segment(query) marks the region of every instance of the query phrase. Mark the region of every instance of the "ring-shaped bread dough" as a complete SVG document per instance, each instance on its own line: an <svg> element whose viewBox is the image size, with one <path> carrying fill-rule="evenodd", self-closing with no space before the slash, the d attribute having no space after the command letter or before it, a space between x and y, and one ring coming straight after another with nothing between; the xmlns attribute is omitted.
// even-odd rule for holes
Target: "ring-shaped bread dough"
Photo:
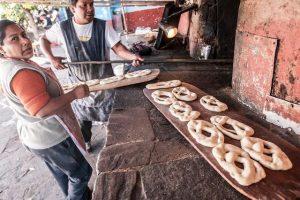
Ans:
<svg viewBox="0 0 300 200"><path fill-rule="evenodd" d="M77 83L69 83L65 85L62 86L62 89L65 90L71 90L80 85L86 84L84 83L86 82L79 82Z"/></svg>
<svg viewBox="0 0 300 200"><path fill-rule="evenodd" d="M76 85L70 83L68 84L62 85L62 89L65 90L70 90L76 87Z"/></svg>
<svg viewBox="0 0 300 200"><path fill-rule="evenodd" d="M120 75L122 76L114 76L103 79L100 80L100 84L102 85L111 83L119 81L125 78L124 75Z"/></svg>
<svg viewBox="0 0 300 200"><path fill-rule="evenodd" d="M154 89L162 89L167 88L176 87L181 85L181 81L179 80L170 80L172 81L157 82L158 83L148 84L147 83L146 88L151 90Z"/></svg>
<svg viewBox="0 0 300 200"><path fill-rule="evenodd" d="M254 134L254 130L249 126L245 125L245 124L238 121L230 118L227 116L212 116L210 119L211 123L215 125L222 133L232 138L237 140L241 140L242 138L247 136L251 136ZM231 125L233 129L229 129L224 127L225 124Z"/></svg>
<svg viewBox="0 0 300 200"><path fill-rule="evenodd" d="M271 142L263 140L263 139L252 137L246 137L241 140L241 147L247 152L248 152L251 157L259 162L264 166L270 169L275 170L287 170L293 167L292 163L288 157L278 146Z"/></svg>
<svg viewBox="0 0 300 200"><path fill-rule="evenodd" d="M218 145L212 149L212 153L215 158L222 168L229 172L230 176L236 180L240 185L247 186L257 182L266 177L265 171L264 170L262 166L257 162L251 159L249 155L244 151L240 148L230 144L224 144L224 143ZM239 163L243 165L243 169L235 164Z"/></svg>
<svg viewBox="0 0 300 200"><path fill-rule="evenodd" d="M92 86L96 85L100 83L100 80L98 79L92 79L94 80L89 80L85 82L86 85L90 87L91 86Z"/></svg>
<svg viewBox="0 0 300 200"><path fill-rule="evenodd" d="M196 119L200 116L200 112L196 111L192 111L192 107L186 103L181 101L176 101L170 106L169 110L172 115L178 118L179 118L180 121L188 121Z"/></svg>
<svg viewBox="0 0 300 200"><path fill-rule="evenodd" d="M214 97L210 95L205 95L207 96L203 96L200 100L200 104L207 109L211 111L217 112L221 112L227 110L228 108L226 104L221 102L221 101L218 100Z"/></svg>
<svg viewBox="0 0 300 200"><path fill-rule="evenodd" d="M196 141L201 144L208 147L214 147L219 144L224 142L224 137L222 133L212 124L206 121L202 120L192 120L187 123L188 130L189 132ZM209 137L204 134L204 132L208 133L211 135Z"/></svg>
<svg viewBox="0 0 300 200"><path fill-rule="evenodd" d="M185 87L177 87L173 89L172 92L175 96L178 99L184 101L195 101L193 100L197 99L197 94L193 92L192 92Z"/></svg>
<svg viewBox="0 0 300 200"><path fill-rule="evenodd" d="M125 78L134 78L144 76L150 74L152 71L150 69L146 69L144 70L140 70L132 72L125 74Z"/></svg>
<svg viewBox="0 0 300 200"><path fill-rule="evenodd" d="M176 99L172 93L170 92L158 90L157 90L155 91L151 94L151 95L155 102L159 104L166 105L171 105L174 101L175 103Z"/></svg>

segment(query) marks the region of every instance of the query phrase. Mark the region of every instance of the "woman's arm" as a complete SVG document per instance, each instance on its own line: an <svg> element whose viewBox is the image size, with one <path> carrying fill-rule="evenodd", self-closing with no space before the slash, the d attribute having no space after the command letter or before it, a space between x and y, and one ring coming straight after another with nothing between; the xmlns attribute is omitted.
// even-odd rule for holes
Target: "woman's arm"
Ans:
<svg viewBox="0 0 300 200"><path fill-rule="evenodd" d="M14 77L11 82L11 87L16 96L18 97L26 110L33 116L41 117L45 117L54 114L59 110L70 103L75 99L82 98L89 95L89 90L87 85L82 85L77 87L73 90L66 94L56 97L51 97L47 90L45 81L43 77L38 72L29 69L25 69L18 72Z"/></svg>
<svg viewBox="0 0 300 200"><path fill-rule="evenodd" d="M36 116L40 118L48 116L54 114L59 110L69 104L74 100L83 98L89 95L89 89L87 85L80 85L71 91L58 97L52 98L50 98L49 102L38 111L35 115Z"/></svg>

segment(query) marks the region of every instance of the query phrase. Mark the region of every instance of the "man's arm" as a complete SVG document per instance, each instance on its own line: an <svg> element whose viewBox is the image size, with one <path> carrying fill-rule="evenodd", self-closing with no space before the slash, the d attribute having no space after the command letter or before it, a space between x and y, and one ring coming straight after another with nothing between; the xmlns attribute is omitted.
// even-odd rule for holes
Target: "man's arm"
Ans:
<svg viewBox="0 0 300 200"><path fill-rule="evenodd" d="M60 57L55 57L52 52L51 48L51 44L49 40L47 39L45 35L43 35L40 39L40 46L42 51L45 56L49 59L53 66L54 67L57 69L62 69L66 68L62 63L62 61L60 61L64 58Z"/></svg>
<svg viewBox="0 0 300 200"><path fill-rule="evenodd" d="M134 67L139 66L141 61L145 60L144 59L138 55L134 54L127 49L121 42L119 42L113 46L112 49L117 55L124 59L131 60L133 60L132 64Z"/></svg>

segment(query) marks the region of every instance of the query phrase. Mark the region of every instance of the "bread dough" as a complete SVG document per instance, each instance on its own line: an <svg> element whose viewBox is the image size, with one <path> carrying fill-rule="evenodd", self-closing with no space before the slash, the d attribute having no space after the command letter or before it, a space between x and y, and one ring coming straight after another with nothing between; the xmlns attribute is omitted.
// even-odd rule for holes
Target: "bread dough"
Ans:
<svg viewBox="0 0 300 200"><path fill-rule="evenodd" d="M244 186L248 186L259 181L265 177L266 177L265 171L264 170L262 166L257 162L251 159L249 155L244 151L240 148L230 144L224 144L224 143L218 145L212 149L212 153L213 155L224 170L225 169L228 173L229 171L230 176L236 180L239 184ZM235 164L240 162L243 166L243 168L241 168Z"/></svg>
<svg viewBox="0 0 300 200"><path fill-rule="evenodd" d="M196 119L200 116L200 112L196 111L192 111L192 107L186 103L181 101L176 101L170 106L169 110L173 116L177 117L181 121L188 121Z"/></svg>
<svg viewBox="0 0 300 200"><path fill-rule="evenodd" d="M254 130L251 127L244 124L236 120L232 119L227 116L212 116L210 119L211 122L224 134L232 138L237 140L241 140L242 138L247 136L251 136L254 134ZM229 129L224 127L225 124L227 124L231 125L233 129Z"/></svg>
<svg viewBox="0 0 300 200"><path fill-rule="evenodd" d="M125 78L124 75L120 75L122 76L113 76L108 78L102 79L100 81L101 86L102 85L111 83L119 81Z"/></svg>
<svg viewBox="0 0 300 200"><path fill-rule="evenodd" d="M197 94L188 90L186 87L177 87L173 89L172 92L175 96L178 99L184 101L192 101L196 99L197 98Z"/></svg>
<svg viewBox="0 0 300 200"><path fill-rule="evenodd" d="M174 101L175 103L176 99L172 93L170 92L158 90L154 91L151 95L155 102L163 105L171 105Z"/></svg>
<svg viewBox="0 0 300 200"><path fill-rule="evenodd" d="M202 120L192 120L188 122L187 126L189 131L194 139L199 143L205 146L209 147L213 147L219 144L224 142L224 137L222 133L212 124L206 121ZM203 131L210 133L210 137L207 137L207 136L203 134Z"/></svg>
<svg viewBox="0 0 300 200"><path fill-rule="evenodd" d="M125 74L125 78L134 78L143 76L147 75L151 73L151 70L150 69L146 69L144 70L140 70Z"/></svg>
<svg viewBox="0 0 300 200"><path fill-rule="evenodd" d="M200 100L200 104L207 109L211 111L217 112L221 112L227 110L228 108L226 104L221 102L214 97L209 95L205 95L207 96L203 96Z"/></svg>
<svg viewBox="0 0 300 200"><path fill-rule="evenodd" d="M70 90L76 87L75 86L74 84L64 84L66 85L62 85L62 89L65 90Z"/></svg>
<svg viewBox="0 0 300 200"><path fill-rule="evenodd" d="M176 87L181 85L181 81L179 80L170 80L172 81L159 82L151 84L147 84L146 87L146 88L151 90L154 89L160 89L167 88Z"/></svg>
<svg viewBox="0 0 300 200"><path fill-rule="evenodd" d="M71 83L67 84L62 86L63 90L67 90L65 91L71 90L80 85L86 84L88 87L99 84L100 80L98 79L92 79L94 80L89 80L85 82Z"/></svg>
<svg viewBox="0 0 300 200"><path fill-rule="evenodd" d="M259 162L264 166L270 169L275 170L287 170L291 168L292 168L292 164L288 157L287 156L278 146L273 143L264 140L259 138L251 137L246 137L241 140L241 146L245 151L249 153L251 157Z"/></svg>
<svg viewBox="0 0 300 200"><path fill-rule="evenodd" d="M69 83L65 85L62 86L62 89L65 91L71 90L80 85L86 84L83 82L79 82L77 83Z"/></svg>
<svg viewBox="0 0 300 200"><path fill-rule="evenodd" d="M100 80L98 79L93 79L95 80L90 80L85 82L86 85L90 87L91 86L96 85L100 83Z"/></svg>

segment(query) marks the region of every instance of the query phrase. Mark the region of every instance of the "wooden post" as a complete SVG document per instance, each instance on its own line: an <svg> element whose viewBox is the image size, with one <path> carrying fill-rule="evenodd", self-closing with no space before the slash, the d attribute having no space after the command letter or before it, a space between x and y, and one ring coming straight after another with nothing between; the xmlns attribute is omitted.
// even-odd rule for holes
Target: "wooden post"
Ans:
<svg viewBox="0 0 300 200"><path fill-rule="evenodd" d="M197 10L199 11L193 11L191 16L190 29L189 39L190 55L191 57L196 59L200 59L201 53L201 46L203 43L202 39L203 31L203 25L201 9ZM201 5L202 1L203 0L197 0L196 4Z"/></svg>
<svg viewBox="0 0 300 200"><path fill-rule="evenodd" d="M128 33L128 29L126 19L124 7L122 2L121 4L122 14L124 25L125 32L126 36Z"/></svg>

